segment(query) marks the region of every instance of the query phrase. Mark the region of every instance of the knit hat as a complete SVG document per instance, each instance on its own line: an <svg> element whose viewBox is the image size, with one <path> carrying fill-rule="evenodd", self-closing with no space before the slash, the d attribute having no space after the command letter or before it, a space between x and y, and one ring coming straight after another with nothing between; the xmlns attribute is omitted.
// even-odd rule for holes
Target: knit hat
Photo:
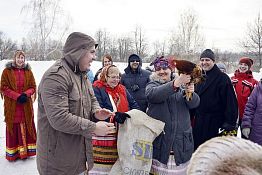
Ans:
<svg viewBox="0 0 262 175"><path fill-rule="evenodd" d="M202 58L209 58L213 60L214 61L215 61L215 57L214 53L211 49L207 49L203 51L200 56L200 60Z"/></svg>
<svg viewBox="0 0 262 175"><path fill-rule="evenodd" d="M250 68L253 64L253 60L251 58L247 57L244 57L240 58L239 64L240 63L244 63L248 65L249 69L250 69Z"/></svg>

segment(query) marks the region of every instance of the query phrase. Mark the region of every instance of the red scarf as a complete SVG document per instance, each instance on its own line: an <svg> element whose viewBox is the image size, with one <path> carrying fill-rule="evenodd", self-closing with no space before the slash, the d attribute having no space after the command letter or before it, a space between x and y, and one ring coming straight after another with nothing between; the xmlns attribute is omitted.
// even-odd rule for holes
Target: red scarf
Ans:
<svg viewBox="0 0 262 175"><path fill-rule="evenodd" d="M114 88L109 87L108 84L99 80L98 80L93 83L94 87L103 88L105 88L105 91L112 96L114 102L116 106L118 112L127 112L129 109L128 101L127 98L126 89L123 85L119 84Z"/></svg>

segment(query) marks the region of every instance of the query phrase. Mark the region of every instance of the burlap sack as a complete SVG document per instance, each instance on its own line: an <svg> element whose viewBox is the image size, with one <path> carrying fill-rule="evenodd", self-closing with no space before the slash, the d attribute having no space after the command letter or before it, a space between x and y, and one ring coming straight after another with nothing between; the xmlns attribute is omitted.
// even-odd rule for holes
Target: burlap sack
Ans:
<svg viewBox="0 0 262 175"><path fill-rule="evenodd" d="M149 174L152 162L152 158L153 148L152 143L155 138L163 131L164 127L164 123L158 120L154 119L150 117L145 113L139 110L134 109L125 113L129 114L132 118L126 120L124 124L120 125L118 135L118 139L117 143L119 158L110 171L109 175L121 175L132 174L147 175Z"/></svg>

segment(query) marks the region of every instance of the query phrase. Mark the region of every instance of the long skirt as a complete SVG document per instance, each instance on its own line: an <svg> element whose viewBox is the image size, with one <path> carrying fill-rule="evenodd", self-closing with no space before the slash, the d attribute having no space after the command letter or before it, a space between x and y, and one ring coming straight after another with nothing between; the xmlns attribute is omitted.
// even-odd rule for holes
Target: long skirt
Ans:
<svg viewBox="0 0 262 175"><path fill-rule="evenodd" d="M161 163L157 160L153 159L152 162L152 164L150 174L155 175L186 175L187 167L189 163L189 161L183 164L181 164L178 166L176 165L174 155L170 155L169 158L167 165Z"/></svg>
<svg viewBox="0 0 262 175"><path fill-rule="evenodd" d="M13 161L17 159L25 159L31 156L35 156L36 154L36 139L35 139L31 136L29 134L26 128L26 124L24 123L14 123L13 126L13 132L12 134L6 130L6 159L10 161ZM36 131L34 123L33 124L33 131L36 137Z"/></svg>

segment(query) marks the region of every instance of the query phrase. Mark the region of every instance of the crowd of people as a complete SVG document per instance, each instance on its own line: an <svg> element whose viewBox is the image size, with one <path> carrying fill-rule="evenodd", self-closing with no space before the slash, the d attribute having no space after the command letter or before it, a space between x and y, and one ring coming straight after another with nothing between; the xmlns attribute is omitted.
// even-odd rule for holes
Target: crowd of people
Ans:
<svg viewBox="0 0 262 175"><path fill-rule="evenodd" d="M189 83L192 77L188 74L177 74L170 66L169 58L162 56L156 58L152 61L153 71L149 71L142 68L142 58L136 54L131 54L128 59L128 65L122 74L114 64L112 56L107 54L102 57L102 68L93 76L90 66L95 57L97 44L93 38L80 32L74 32L69 35L63 48L63 57L55 62L44 74L37 88L34 77L29 64L25 63L26 59L25 53L20 50L15 52L13 61L7 63L1 77L1 96L4 100L4 114L6 125L6 159L11 162L17 159L25 159L31 156L36 156L37 167L39 174L48 175L61 174L78 175L91 174L89 175L109 174L111 168L118 158L117 147L117 137L119 125L123 124L130 117L126 112L135 109L141 110L149 116L165 123L164 131L153 141L152 164L150 174L186 174L191 157L195 150L205 142L217 136L236 135L237 129L241 127L241 137L262 145L262 83L254 79L252 73L253 59L246 57L240 58L238 68L235 72L233 77L229 77L226 73L226 66L221 63L216 64L216 57L213 51L209 49L204 50L199 57L199 62L205 81L198 84ZM37 133L35 126L33 104L36 98L36 93L38 97L37 126ZM193 94L190 100L184 96L189 92Z"/></svg>

